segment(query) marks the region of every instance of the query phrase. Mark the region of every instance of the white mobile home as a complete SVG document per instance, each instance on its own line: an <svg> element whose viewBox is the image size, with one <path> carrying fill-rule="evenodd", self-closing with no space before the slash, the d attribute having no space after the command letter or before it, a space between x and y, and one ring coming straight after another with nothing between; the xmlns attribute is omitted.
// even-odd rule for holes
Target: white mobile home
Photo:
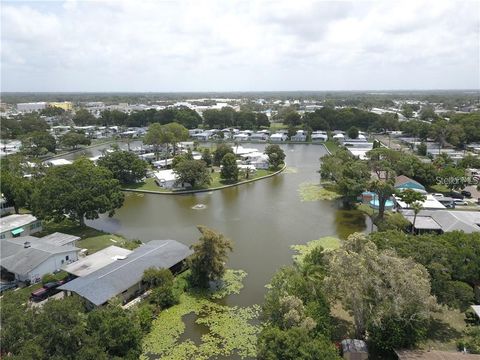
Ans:
<svg viewBox="0 0 480 360"><path fill-rule="evenodd" d="M14 214L4 217L0 218L0 239L7 239L17 237L30 235L34 233L38 232L42 230L42 225L41 221L34 216L29 214Z"/></svg>
<svg viewBox="0 0 480 360"><path fill-rule="evenodd" d="M1 253L1 268L6 271L13 274L17 281L29 281L33 283L39 282L42 276L48 273L52 273L59 269L63 266L77 260L80 249L71 245L58 246L53 244L55 238L49 239L53 241L46 241L42 238L37 238L30 236L26 236L13 239L5 239L0 241Z"/></svg>
<svg viewBox="0 0 480 360"><path fill-rule="evenodd" d="M284 133L275 133L270 136L270 141L275 142L282 142L287 140L288 138L288 136Z"/></svg>

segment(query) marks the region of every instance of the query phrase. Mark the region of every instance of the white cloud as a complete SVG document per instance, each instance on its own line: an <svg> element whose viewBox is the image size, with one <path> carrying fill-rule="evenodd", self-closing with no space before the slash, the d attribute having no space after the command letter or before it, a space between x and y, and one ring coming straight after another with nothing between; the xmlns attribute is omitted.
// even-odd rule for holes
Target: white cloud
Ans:
<svg viewBox="0 0 480 360"><path fill-rule="evenodd" d="M3 91L128 91L255 90L387 89L410 88L480 88L479 31L480 3L476 1L389 1L367 2L325 1L189 1L169 2L147 1L68 1L23 2L2 1L1 67Z"/></svg>

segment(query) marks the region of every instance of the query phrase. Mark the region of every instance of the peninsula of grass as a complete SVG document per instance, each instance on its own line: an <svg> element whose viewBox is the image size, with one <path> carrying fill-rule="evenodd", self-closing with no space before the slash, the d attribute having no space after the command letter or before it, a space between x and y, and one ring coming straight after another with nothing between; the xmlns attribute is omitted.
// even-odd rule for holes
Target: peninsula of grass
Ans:
<svg viewBox="0 0 480 360"><path fill-rule="evenodd" d="M341 145L337 142L333 140L330 139L323 143L323 144L327 150L330 154L335 154L341 147Z"/></svg>
<svg viewBox="0 0 480 360"><path fill-rule="evenodd" d="M238 181L234 182L223 180L220 177L220 172L216 171L211 174L211 181L209 185L205 186L197 187L185 190L172 190L163 188L157 185L154 178L148 178L141 182L134 184L127 185L122 189L126 191L151 193L168 194L170 195L175 194L181 194L210 191L219 190L229 187L237 186L270 177L278 174L285 170L286 165L283 165L280 169L274 170L270 170L258 169L254 174L250 174L248 179L243 175L240 176Z"/></svg>

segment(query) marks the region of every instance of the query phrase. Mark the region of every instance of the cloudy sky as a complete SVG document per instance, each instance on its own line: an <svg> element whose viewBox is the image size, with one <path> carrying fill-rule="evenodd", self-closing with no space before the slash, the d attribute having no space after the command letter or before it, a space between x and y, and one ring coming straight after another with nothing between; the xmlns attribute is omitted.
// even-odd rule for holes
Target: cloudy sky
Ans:
<svg viewBox="0 0 480 360"><path fill-rule="evenodd" d="M1 91L207 91L316 90L413 89L480 89L480 1L326 1L273 0L269 1L120 1L1 1Z"/></svg>

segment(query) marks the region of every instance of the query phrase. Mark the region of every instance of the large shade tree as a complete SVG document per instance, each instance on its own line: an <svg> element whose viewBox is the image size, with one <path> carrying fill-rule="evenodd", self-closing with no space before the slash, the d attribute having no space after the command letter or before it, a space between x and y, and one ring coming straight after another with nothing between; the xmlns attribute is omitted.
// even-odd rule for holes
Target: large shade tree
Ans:
<svg viewBox="0 0 480 360"><path fill-rule="evenodd" d="M265 149L265 153L268 157L271 168L276 169L280 167L284 162L284 160L286 156L284 152L280 147L279 145L275 144L270 144L272 145L268 145Z"/></svg>
<svg viewBox="0 0 480 360"><path fill-rule="evenodd" d="M204 226L197 226L198 229L202 235L197 243L193 244L191 247L195 253L189 258L189 264L191 271L191 278L193 285L201 287L208 287L211 280L212 281L217 281L221 279L225 272L225 264L228 258L228 251L233 251L233 245L232 241L214 230Z"/></svg>
<svg viewBox="0 0 480 360"><path fill-rule="evenodd" d="M144 139L144 143L148 145L152 145L153 147L156 159L157 161L159 158L159 153L161 145L166 144L169 140L165 134L164 129L160 123L152 123L149 127Z"/></svg>
<svg viewBox="0 0 480 360"><path fill-rule="evenodd" d="M140 180L146 176L148 164L133 153L125 151L113 151L115 152L108 153L97 161L97 165L104 167L111 171L114 177L123 184L131 184Z"/></svg>
<svg viewBox="0 0 480 360"><path fill-rule="evenodd" d="M332 297L341 302L342 306L353 315L356 337L361 339L365 337L367 329L377 335L378 346L383 350L387 350L398 347L411 347L425 335L426 325L430 319L431 313L436 307L436 299L430 295L430 277L425 267L416 263L412 258L400 258L393 252L389 250L378 250L376 245L363 234L356 233L350 236L341 248L331 253L325 285ZM386 333L395 331L396 335L390 339L381 336L382 331Z"/></svg>
<svg viewBox="0 0 480 360"><path fill-rule="evenodd" d="M175 182L176 186L186 184L190 184L193 188L211 184L211 177L210 172L205 163L200 160L180 159L174 167L174 172L176 176L176 180Z"/></svg>
<svg viewBox="0 0 480 360"><path fill-rule="evenodd" d="M28 207L30 202L31 195L33 188L33 181L23 176L32 170L26 167L26 159L20 155L11 155L2 159L2 163L0 167L0 172L1 192L7 203L12 205L16 213L18 214L21 207Z"/></svg>
<svg viewBox="0 0 480 360"><path fill-rule="evenodd" d="M221 179L228 181L232 181L233 182L238 181L239 171L236 161L235 157L232 153L228 153L223 157L222 162L222 166L220 175Z"/></svg>
<svg viewBox="0 0 480 360"><path fill-rule="evenodd" d="M59 221L67 217L79 221L82 226L86 219L97 219L103 212L112 217L116 210L122 206L124 199L119 182L108 169L96 166L88 159L82 158L69 165L65 165L51 168L46 172L45 176L38 181L32 196L32 209L34 214L42 219Z"/></svg>

